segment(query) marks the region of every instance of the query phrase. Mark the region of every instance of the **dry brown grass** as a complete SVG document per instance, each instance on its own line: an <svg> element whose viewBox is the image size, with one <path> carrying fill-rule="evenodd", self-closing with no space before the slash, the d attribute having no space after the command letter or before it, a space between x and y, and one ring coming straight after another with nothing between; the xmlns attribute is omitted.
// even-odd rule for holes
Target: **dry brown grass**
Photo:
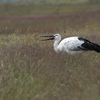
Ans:
<svg viewBox="0 0 100 100"><path fill-rule="evenodd" d="M0 39L0 100L100 100L100 54L92 51L84 53L75 57L71 56L67 54L63 55L59 55L55 53L52 46L52 42L42 42L40 36L46 34L44 35L59 33L61 34L62 38L78 35L78 36L86 38L96 43L100 44L100 38L99 40L100 35L99 30L100 32L100 21L99 8L100 8L99 4L92 5L90 4L73 5L67 4L62 5L58 4L56 5L45 6L41 5L41 9L40 16L44 8L45 10L45 15L52 14L57 14L61 16L69 11L71 16L66 18L64 17L60 18L49 18L49 17L41 19L26 20L14 20L10 19L0 20L0 34L1 32ZM18 5L18 9L23 8L17 3L14 9L9 9L10 14L16 15L15 9ZM30 14L28 10L23 10L26 12L19 12L19 14L25 15ZM36 9L34 11L38 12L39 7L35 5ZM29 8L34 6L30 6L26 7L24 3L25 9L29 7ZM8 14L4 11L2 15ZM8 3L8 8L11 7ZM52 11L48 10L52 8ZM89 11L91 13L85 13ZM1 8L5 6L0 6ZM73 14L74 10L76 12ZM47 9L44 7L48 7ZM65 9L67 6L67 10Z"/></svg>
<svg viewBox="0 0 100 100"><path fill-rule="evenodd" d="M54 51L52 46L52 42L41 42L39 36L42 34L38 34L35 38L34 35L29 35L29 34L26 36L21 36L15 35L6 37L6 39L5 40L5 36L1 37L0 48L1 46L0 53L0 89L1 87L0 94L1 94L0 99L3 100L23 100L21 99L28 100L45 100L43 99L50 100L80 100L99 100L100 98L100 68L99 63L100 57L97 53L93 52L88 52L81 55L76 56L78 57L73 57L66 54L67 55L57 55ZM90 33L89 38L93 41L100 43L99 40L99 36L98 32L95 37L96 38L92 38L93 34ZM71 29L66 31L70 34L68 35L73 35ZM83 35L74 31L74 34L78 34L81 36ZM85 37L88 37L84 30L82 33L84 33ZM63 33L62 36L65 37L66 33ZM89 29L88 32L89 34Z"/></svg>

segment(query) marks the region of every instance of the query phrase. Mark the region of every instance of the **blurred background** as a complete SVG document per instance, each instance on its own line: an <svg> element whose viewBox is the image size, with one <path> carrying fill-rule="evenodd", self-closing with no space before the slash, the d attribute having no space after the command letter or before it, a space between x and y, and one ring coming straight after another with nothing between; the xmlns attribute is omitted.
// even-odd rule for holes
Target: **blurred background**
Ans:
<svg viewBox="0 0 100 100"><path fill-rule="evenodd" d="M58 32L62 30L65 31L69 28L76 29L74 30L83 29L87 27L91 27L91 29L96 29L97 31L100 30L100 6L100 0L1 0L0 5L0 32L5 33L5 27L8 35L9 34L14 33L14 31L18 31L16 32L23 34L27 33L27 30L30 26L31 28L30 33L31 31L31 33L39 31L37 32Z"/></svg>

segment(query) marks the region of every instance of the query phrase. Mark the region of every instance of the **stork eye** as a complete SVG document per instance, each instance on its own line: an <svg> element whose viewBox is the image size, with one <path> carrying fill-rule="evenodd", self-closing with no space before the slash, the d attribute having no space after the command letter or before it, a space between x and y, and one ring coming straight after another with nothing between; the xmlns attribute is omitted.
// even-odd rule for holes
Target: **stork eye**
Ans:
<svg viewBox="0 0 100 100"><path fill-rule="evenodd" d="M55 35L55 37L57 36L59 35Z"/></svg>

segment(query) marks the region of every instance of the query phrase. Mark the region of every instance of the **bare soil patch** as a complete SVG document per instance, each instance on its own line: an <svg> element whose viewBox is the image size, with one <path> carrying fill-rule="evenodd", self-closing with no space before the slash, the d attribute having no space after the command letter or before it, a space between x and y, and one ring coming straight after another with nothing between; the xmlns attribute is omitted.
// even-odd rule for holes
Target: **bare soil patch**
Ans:
<svg viewBox="0 0 100 100"><path fill-rule="evenodd" d="M83 19L88 18L95 18L100 19L100 12L93 12L95 13L91 12L93 13L81 13L83 14L79 13L66 14L56 15L38 15L24 16L3 16L5 17L1 16L0 19L1 20L16 20L14 19L18 20L21 20L30 19L28 20L33 19L51 19L64 18L79 18Z"/></svg>

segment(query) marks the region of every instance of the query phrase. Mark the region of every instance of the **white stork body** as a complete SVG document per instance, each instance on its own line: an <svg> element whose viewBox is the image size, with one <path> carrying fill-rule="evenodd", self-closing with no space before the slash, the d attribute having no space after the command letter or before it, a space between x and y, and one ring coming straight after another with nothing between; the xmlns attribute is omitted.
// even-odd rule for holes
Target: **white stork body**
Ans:
<svg viewBox="0 0 100 100"><path fill-rule="evenodd" d="M100 46L97 44L91 42L83 38L77 37L78 36L74 37L70 37L63 39L60 43L61 38L60 34L54 34L56 35L46 36L41 36L44 37L52 37L48 39L43 39L46 40L54 40L54 45L53 43L54 49L57 53L63 52L64 54L64 52L69 54L72 55L73 55L84 52L84 51L93 50L99 53L100 51Z"/></svg>
<svg viewBox="0 0 100 100"><path fill-rule="evenodd" d="M54 50L58 53L62 52L62 53L66 52L71 55L76 55L74 54L85 52L83 50L79 50L79 48L78 47L82 45L84 42L83 41L79 41L78 38L79 37L71 37L63 39L59 44L59 41L55 40L57 41L54 41L54 45L52 46L54 46Z"/></svg>

